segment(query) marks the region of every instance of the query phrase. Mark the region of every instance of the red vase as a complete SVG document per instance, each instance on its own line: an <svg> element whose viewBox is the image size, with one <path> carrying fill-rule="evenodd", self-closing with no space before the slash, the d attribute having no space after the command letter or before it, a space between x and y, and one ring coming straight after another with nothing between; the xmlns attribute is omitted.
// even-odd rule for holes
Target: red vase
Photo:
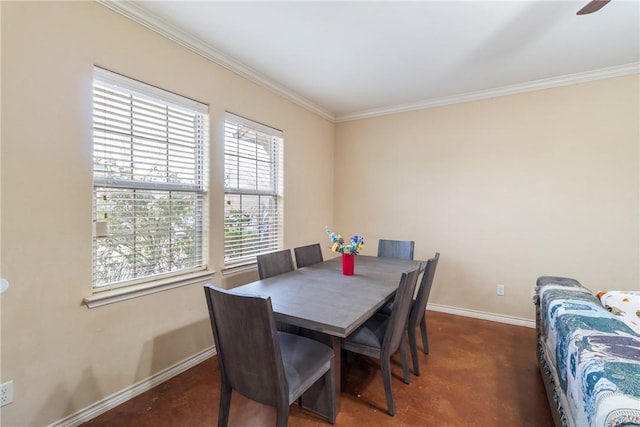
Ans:
<svg viewBox="0 0 640 427"><path fill-rule="evenodd" d="M355 255L353 254L342 254L342 269L343 275L351 276L354 275Z"/></svg>

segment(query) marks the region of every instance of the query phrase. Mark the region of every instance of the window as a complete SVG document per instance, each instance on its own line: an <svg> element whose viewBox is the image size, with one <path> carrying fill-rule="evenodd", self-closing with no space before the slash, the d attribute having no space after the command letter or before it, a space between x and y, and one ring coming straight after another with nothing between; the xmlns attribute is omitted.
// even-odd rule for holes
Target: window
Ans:
<svg viewBox="0 0 640 427"><path fill-rule="evenodd" d="M224 257L224 266L228 267L255 262L256 255L280 249L282 245L282 132L237 116L227 113L225 124L225 176Z"/></svg>
<svg viewBox="0 0 640 427"><path fill-rule="evenodd" d="M93 183L94 187L93 204L95 227L93 242L93 288L99 290L177 275L206 268L206 224L205 205L206 161L205 149L208 138L208 106L95 67L93 95Z"/></svg>

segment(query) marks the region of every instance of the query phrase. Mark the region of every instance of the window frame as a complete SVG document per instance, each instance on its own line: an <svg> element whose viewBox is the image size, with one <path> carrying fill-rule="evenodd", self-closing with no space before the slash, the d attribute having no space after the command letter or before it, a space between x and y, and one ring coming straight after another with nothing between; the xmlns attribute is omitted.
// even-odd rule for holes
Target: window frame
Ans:
<svg viewBox="0 0 640 427"><path fill-rule="evenodd" d="M284 138L282 131L226 111L224 124L224 203L223 271L255 265L257 255L282 249L283 245L284 202L283 181L283 165ZM270 185L268 189L264 188L264 184L260 184L260 168L256 165L255 172L256 184L254 188L249 188L240 184L242 166L238 165L234 175L237 180L236 185L231 185L231 181L229 169L229 136L233 129L241 127L256 134L256 142L265 137L271 139L271 152L272 164L269 174ZM274 220L264 223L259 219L257 228L266 227L275 230L275 234L266 239L262 239L253 245L242 243L239 251L241 255L229 256L230 246L235 243L230 236L227 210L230 205L230 196L240 198L266 198L271 200L272 209L265 210L276 216ZM250 159L257 164L264 160L257 153L256 147L256 156ZM238 145L237 158L240 158L240 137L234 139ZM251 219L252 227L257 227ZM246 212L241 208L243 217ZM265 175L265 169L262 169L262 175Z"/></svg>
<svg viewBox="0 0 640 427"><path fill-rule="evenodd" d="M92 146L94 150L92 158L94 168L92 176L93 194L92 201L93 211L92 289L94 296L83 300L90 307L95 306L191 283L214 273L208 270L208 173L209 117L208 106L199 102L95 66L93 75L92 94L93 105L92 110ZM193 209L193 264L185 268L172 269L173 263L169 263L170 268L148 275L143 275L98 285L97 280L97 239L103 236L104 231L97 215L97 189L107 189L147 193L164 194L168 198L162 202L171 204L171 194L180 193L188 193L194 195L188 206ZM178 162L178 156L171 153L175 143L169 135L164 140L158 139L161 148L159 152L166 155L166 180L153 180L135 179L135 171L139 164L137 160L131 160L131 178L110 177L96 172L100 157L95 152L98 139L96 119L96 105L100 99L96 94L96 86L111 89L134 97L138 100L156 103L167 111L187 112L194 115L194 128L188 128L193 134L192 159L187 162L186 172L188 177L194 179L191 183L171 182L170 174L179 174L173 170ZM132 141L141 137L132 129L129 134L124 134L123 139L130 138ZM174 129L168 114L166 121L161 123L168 129ZM172 213L159 218L168 219L174 218ZM102 143L109 147L108 138L104 137ZM186 180L173 176L174 181L182 181ZM109 294L104 297L95 297L101 293ZM128 202L135 206L135 198ZM149 156L158 155L153 150ZM132 121L135 114L131 112L130 118ZM137 142L131 142L132 148Z"/></svg>

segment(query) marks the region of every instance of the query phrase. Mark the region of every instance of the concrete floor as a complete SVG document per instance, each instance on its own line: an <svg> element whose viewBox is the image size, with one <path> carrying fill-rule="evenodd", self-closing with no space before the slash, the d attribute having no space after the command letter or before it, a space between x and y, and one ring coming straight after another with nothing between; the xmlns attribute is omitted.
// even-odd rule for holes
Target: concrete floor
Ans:
<svg viewBox="0 0 640 427"><path fill-rule="evenodd" d="M399 355L395 355L393 367L396 416L387 415L385 397L378 361L364 357L357 357L343 368L341 402L335 426L409 426L554 427L537 363L535 329L427 311L430 354L420 353L420 376L411 376L411 384L403 384ZM219 390L219 371L217 361L214 357L86 423L83 427L133 426L140 427L183 426L196 427L217 425ZM229 426L275 426L275 409L247 400L235 392L232 398ZM292 405L288 426L316 426L331 425L323 419Z"/></svg>

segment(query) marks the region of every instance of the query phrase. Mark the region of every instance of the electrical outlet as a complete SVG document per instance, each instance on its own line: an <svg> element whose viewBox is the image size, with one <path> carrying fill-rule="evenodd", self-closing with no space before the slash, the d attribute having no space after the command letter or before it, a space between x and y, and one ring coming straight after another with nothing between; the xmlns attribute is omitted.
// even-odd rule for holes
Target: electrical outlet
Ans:
<svg viewBox="0 0 640 427"><path fill-rule="evenodd" d="M7 382L0 385L0 407L10 403L14 402L14 390L13 379Z"/></svg>
<svg viewBox="0 0 640 427"><path fill-rule="evenodd" d="M498 284L497 287L497 295L502 296L506 295L505 294L505 286L501 284Z"/></svg>

